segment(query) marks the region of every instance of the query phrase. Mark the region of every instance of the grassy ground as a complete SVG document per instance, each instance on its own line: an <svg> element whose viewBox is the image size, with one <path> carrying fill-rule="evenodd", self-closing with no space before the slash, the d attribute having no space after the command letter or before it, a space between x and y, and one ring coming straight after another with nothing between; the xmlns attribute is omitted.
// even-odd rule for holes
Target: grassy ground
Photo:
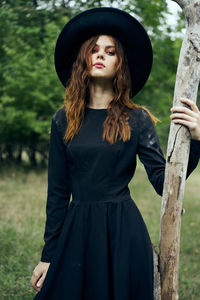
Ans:
<svg viewBox="0 0 200 300"><path fill-rule="evenodd" d="M32 289L30 283L30 279L34 268L39 261L43 244L43 236L45 221L45 213L47 182L47 174L46 170L39 169L31 170L27 168L17 167L7 167L0 170L0 210L1 214L0 223L0 247L1 251L0 260L0 299L19 300L31 300L37 292ZM200 231L200 203L199 194L200 172L200 164L187 181L183 208L187 209L185 214L182 218L181 241L180 264L180 277L179 292L180 300L195 300L199 298L200 292L200 271L199 273L200 241L199 237ZM148 181L146 174L140 163L137 169L136 174L130 184L131 194L142 214L149 231L153 243L158 247L159 240L160 220L160 211L161 197L157 195Z"/></svg>

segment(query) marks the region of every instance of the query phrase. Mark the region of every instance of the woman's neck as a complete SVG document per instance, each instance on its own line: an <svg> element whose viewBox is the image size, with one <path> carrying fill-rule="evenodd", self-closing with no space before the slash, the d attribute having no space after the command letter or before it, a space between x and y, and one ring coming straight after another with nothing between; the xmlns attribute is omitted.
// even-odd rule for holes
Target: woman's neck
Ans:
<svg viewBox="0 0 200 300"><path fill-rule="evenodd" d="M94 108L107 108L109 104L113 97L113 90L112 83L107 81L99 82L92 82L94 81L90 82L89 90L90 92L90 97L89 101L88 106Z"/></svg>

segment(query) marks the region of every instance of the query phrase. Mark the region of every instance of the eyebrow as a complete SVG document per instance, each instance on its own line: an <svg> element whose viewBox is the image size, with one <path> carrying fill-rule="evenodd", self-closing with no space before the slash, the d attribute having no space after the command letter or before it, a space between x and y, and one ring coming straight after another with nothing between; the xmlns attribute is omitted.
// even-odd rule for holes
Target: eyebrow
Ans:
<svg viewBox="0 0 200 300"><path fill-rule="evenodd" d="M108 45L104 48L115 48L115 46L113 45ZM95 46L99 46L99 44L95 44Z"/></svg>

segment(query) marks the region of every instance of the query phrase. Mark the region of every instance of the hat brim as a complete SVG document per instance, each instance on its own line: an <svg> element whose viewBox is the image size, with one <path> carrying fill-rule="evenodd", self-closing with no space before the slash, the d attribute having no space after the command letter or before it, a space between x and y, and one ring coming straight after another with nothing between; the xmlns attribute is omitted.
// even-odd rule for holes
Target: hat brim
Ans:
<svg viewBox="0 0 200 300"><path fill-rule="evenodd" d="M116 8L106 7L100 7L87 10L73 17L63 28L57 39L54 56L55 62L55 68L58 76L64 87L66 87L71 76L72 65L76 58L83 42L92 36L99 34L107 34L117 38L122 44L125 50L129 66L132 82L130 96L133 97L140 91L146 82L150 74L153 61L153 53L150 38L141 23L132 16L126 12Z"/></svg>

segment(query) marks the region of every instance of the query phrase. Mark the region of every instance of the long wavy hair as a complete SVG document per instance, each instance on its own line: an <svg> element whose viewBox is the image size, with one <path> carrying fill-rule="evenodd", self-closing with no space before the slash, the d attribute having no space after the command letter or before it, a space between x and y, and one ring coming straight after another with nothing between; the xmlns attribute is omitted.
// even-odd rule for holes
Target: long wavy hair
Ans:
<svg viewBox="0 0 200 300"><path fill-rule="evenodd" d="M160 120L152 115L150 111L146 107L139 105L133 103L130 98L131 78L127 60L122 45L119 40L111 36L110 36L113 40L117 57L116 70L115 76L112 80L113 86L113 97L111 100L107 109L108 113L103 125L104 130L103 131L102 139L107 140L110 144L114 144L118 138L124 142L131 139L131 129L129 123L129 115L126 108L143 108L148 112L152 120L156 123ZM66 143L74 137L81 127L84 117L86 105L89 103L89 91L90 77L89 75L92 65L91 57L92 51L100 35L97 35L90 38L83 43L80 49L77 57L73 64L72 69L71 77L65 92L64 107L65 107L67 122L67 126L64 138Z"/></svg>

